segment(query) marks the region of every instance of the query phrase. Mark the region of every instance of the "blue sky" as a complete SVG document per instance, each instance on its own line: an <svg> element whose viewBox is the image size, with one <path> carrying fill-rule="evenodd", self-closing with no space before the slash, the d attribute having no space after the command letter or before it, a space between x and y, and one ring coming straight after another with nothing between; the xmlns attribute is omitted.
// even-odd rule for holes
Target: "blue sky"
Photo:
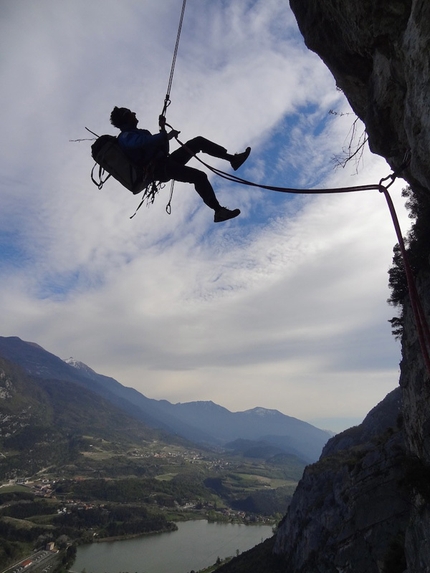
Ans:
<svg viewBox="0 0 430 573"><path fill-rule="evenodd" d="M89 137L85 125L97 133L115 133L108 119L114 105L131 107L143 126L155 132L165 96L182 1L178 0L40 0L36 2L17 0L1 5L0 27L2 90L0 95L3 133L0 161L0 307L3 337L15 335L38 344L65 359L71 356L151 397L176 402L211 400L235 412L261 405L336 431L357 423L398 383L400 347L390 334L387 277L396 240L384 198L377 192L316 196L286 195L235 184L210 175L221 204L242 210L240 218L218 225L191 186L176 183L171 216L164 212L170 189L168 185L150 208L144 207L130 220L140 200L111 180L101 192L90 182L90 142L70 142ZM320 58L306 49L286 0L225 0L218 2L188 0L167 119L186 139L202 134L236 153L252 145L251 157L237 174L252 181L290 187L332 187L376 183L391 171L384 161L366 151L360 164L335 170L333 159L348 143L354 115ZM397 181L391 192L405 231L408 220L400 194L403 182ZM228 171L228 164L209 158L211 165Z"/></svg>

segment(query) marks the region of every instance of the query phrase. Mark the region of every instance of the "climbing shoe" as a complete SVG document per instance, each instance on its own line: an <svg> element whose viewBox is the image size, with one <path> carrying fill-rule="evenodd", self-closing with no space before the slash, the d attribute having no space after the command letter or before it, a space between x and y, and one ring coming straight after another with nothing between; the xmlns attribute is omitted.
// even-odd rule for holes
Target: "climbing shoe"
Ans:
<svg viewBox="0 0 430 573"><path fill-rule="evenodd" d="M232 167L235 171L246 161L249 156L251 151L251 147L247 147L247 148L244 152L237 154L234 155L230 162L230 163Z"/></svg>
<svg viewBox="0 0 430 573"><path fill-rule="evenodd" d="M217 211L215 212L214 217L214 223L221 222L237 217L240 213L240 209L230 210L224 207L222 207Z"/></svg>

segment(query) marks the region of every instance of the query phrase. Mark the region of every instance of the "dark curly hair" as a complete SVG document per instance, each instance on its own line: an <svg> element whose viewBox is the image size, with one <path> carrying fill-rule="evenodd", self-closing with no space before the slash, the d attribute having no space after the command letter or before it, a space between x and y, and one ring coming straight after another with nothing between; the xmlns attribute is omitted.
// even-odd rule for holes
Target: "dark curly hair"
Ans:
<svg viewBox="0 0 430 573"><path fill-rule="evenodd" d="M123 107L119 108L115 106L111 113L110 117L110 121L112 125L120 129L120 128L128 123L129 115L130 117L131 111L127 108Z"/></svg>

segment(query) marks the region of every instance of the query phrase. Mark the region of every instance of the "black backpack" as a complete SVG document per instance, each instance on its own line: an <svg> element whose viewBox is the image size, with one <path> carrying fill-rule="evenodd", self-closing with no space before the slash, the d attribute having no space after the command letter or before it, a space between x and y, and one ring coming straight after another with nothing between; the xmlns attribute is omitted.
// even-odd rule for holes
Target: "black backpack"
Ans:
<svg viewBox="0 0 430 573"><path fill-rule="evenodd" d="M148 177L148 173L146 169L140 167L131 161L121 148L116 137L109 135L102 135L91 145L91 153L94 160L99 165L98 182L94 177L95 164L90 174L92 180L100 190L111 175L121 184L134 194L138 194L145 189L152 183L152 178Z"/></svg>

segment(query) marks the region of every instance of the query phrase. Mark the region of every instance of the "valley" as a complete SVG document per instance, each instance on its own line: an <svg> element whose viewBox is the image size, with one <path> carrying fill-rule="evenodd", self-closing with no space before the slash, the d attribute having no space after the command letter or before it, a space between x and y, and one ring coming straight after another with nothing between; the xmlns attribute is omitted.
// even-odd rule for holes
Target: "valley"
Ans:
<svg viewBox="0 0 430 573"><path fill-rule="evenodd" d="M285 514L305 467L319 454L328 434L310 425L272 410L258 408L244 412L233 413L211 402L176 404L149 399L109 378L99 375L84 365L68 364L39 347L16 338L0 338L0 571L17 570L16 563L26 559L36 551L57 550L53 573L69 570L77 545L115 539L124 539L156 532L175 531L179 522L198 520L236 524L253 524L275 526Z"/></svg>
<svg viewBox="0 0 430 573"><path fill-rule="evenodd" d="M231 523L276 524L285 512L303 470L303 463L293 458L268 461L240 456L164 444L157 441L144 447L136 444L121 452L118 443L86 435L81 443L82 449L68 465L45 467L32 476L21 476L6 481L0 489L0 567L2 571L20 558L27 557L35 549L44 549L49 542L62 551L82 543L131 537L149 533L174 530L177 522L198 519Z"/></svg>

